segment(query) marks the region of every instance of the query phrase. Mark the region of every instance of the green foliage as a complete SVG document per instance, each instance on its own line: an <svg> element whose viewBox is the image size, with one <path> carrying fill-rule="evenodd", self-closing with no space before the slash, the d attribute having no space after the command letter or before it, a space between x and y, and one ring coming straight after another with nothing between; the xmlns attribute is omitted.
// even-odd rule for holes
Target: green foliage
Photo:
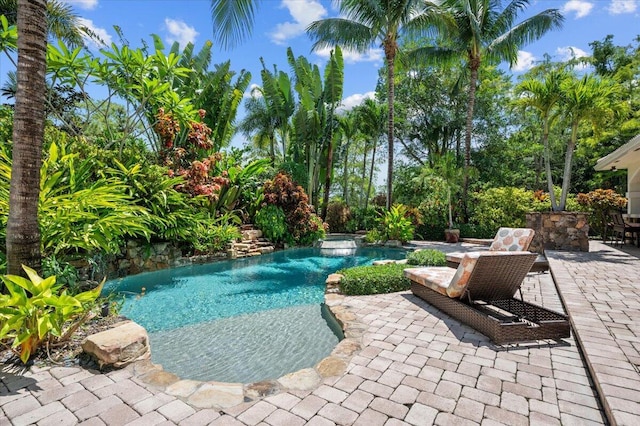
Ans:
<svg viewBox="0 0 640 426"><path fill-rule="evenodd" d="M192 242L195 249L199 253L204 253L211 254L220 252L226 249L227 245L241 238L241 234L238 228L225 217L213 219L201 218L196 223L194 227L195 234Z"/></svg>
<svg viewBox="0 0 640 426"><path fill-rule="evenodd" d="M526 223L526 213L533 211L534 200L532 191L528 191L520 188L508 187L490 188L473 194L473 212L471 218L471 222L485 229L492 229L494 234L501 227L524 227Z"/></svg>
<svg viewBox="0 0 640 426"><path fill-rule="evenodd" d="M324 238L326 235L325 223L317 215L313 215L309 218L309 222L306 227L305 232L301 236L298 241L299 245L306 246L312 245L319 240Z"/></svg>
<svg viewBox="0 0 640 426"><path fill-rule="evenodd" d="M46 153L41 170L39 213L42 246L44 254L77 253L89 253L97 250L109 253L116 253L125 236L138 236L151 237L148 223L149 215L146 209L132 203L132 197L128 194L126 185L119 181L103 177L96 177L95 172L100 167L93 158L81 158L75 153L67 153L65 145L52 143ZM11 160L6 151L0 151L0 222L6 223L8 211L8 190L11 177Z"/></svg>
<svg viewBox="0 0 640 426"><path fill-rule="evenodd" d="M1 277L9 294L0 294L0 340L12 339L11 347L25 364L45 340L65 341L87 317L91 307L102 290L102 284L95 289L71 296L63 289L61 284L56 284L56 277L52 276L45 279L41 278L32 268L23 267L29 279L13 275L6 275Z"/></svg>
<svg viewBox="0 0 640 426"><path fill-rule="evenodd" d="M307 195L302 187L293 182L289 176L281 172L277 174L274 178L265 182L263 191L265 204L277 206L281 208L286 216L287 232L293 242L302 245L307 245L324 236L325 231L323 223L313 212Z"/></svg>
<svg viewBox="0 0 640 426"><path fill-rule="evenodd" d="M366 208L355 208L352 212L351 219L347 222L346 227L347 232L353 233L359 230L369 230L373 229L376 225L379 219L380 214L378 209L374 207L370 207Z"/></svg>
<svg viewBox="0 0 640 426"><path fill-rule="evenodd" d="M347 225L351 217L349 206L342 201L333 201L329 203L327 207L325 220L329 226L329 231L333 233L338 233L347 232Z"/></svg>
<svg viewBox="0 0 640 426"><path fill-rule="evenodd" d="M50 256L42 259L42 264L43 276L45 277L55 276L57 284L67 288L71 294L78 293L78 272L76 268L67 262L59 260L54 256Z"/></svg>
<svg viewBox="0 0 640 426"><path fill-rule="evenodd" d="M610 189L597 189L588 193L579 193L577 197L577 202L582 206L587 208L592 214L590 222L590 228L594 230L598 235L604 236L606 225L609 221L609 212L612 210L619 210L623 208L627 205L627 199L621 195Z"/></svg>
<svg viewBox="0 0 640 426"><path fill-rule="evenodd" d="M348 295L363 295L389 293L407 290L410 286L410 281L402 274L407 265L397 264L359 266L342 270L337 272L345 276L340 283L340 289L343 294Z"/></svg>
<svg viewBox="0 0 640 426"><path fill-rule="evenodd" d="M446 266L446 257L445 253L438 250L428 249L420 249L415 251L408 253L407 258L407 262L409 265L430 266Z"/></svg>
<svg viewBox="0 0 640 426"><path fill-rule="evenodd" d="M261 209L256 213L254 222L259 229L261 229L265 237L274 243L279 243L283 241L287 233L286 217L282 208L275 205L267 205Z"/></svg>
<svg viewBox="0 0 640 426"><path fill-rule="evenodd" d="M400 204L394 204L389 211L385 212L380 224L381 230L386 240L397 240L404 242L411 240L413 238L415 230L411 220L408 216L408 211L407 206Z"/></svg>

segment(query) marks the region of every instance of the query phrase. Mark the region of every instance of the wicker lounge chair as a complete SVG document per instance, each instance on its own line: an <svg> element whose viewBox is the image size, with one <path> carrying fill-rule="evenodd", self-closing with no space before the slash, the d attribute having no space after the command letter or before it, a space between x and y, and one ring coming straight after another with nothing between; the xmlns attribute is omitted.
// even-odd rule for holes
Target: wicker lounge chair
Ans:
<svg viewBox="0 0 640 426"><path fill-rule="evenodd" d="M488 249L490 251L527 251L534 237L535 233L534 229L524 228L510 228L504 227L499 229L494 238L491 242ZM531 272L543 272L549 270L549 265L547 260L544 255L539 255L536 259L530 271ZM457 268L465 252L454 252L446 254L447 266Z"/></svg>
<svg viewBox="0 0 640 426"><path fill-rule="evenodd" d="M404 270L405 276L411 280L411 290L417 296L458 320L481 332L497 344L544 339L558 339L570 336L570 328L567 316L523 301L521 291L519 299L513 297L518 290L537 257L536 253L495 251L497 252L474 252L466 254L456 269L444 267L409 268Z"/></svg>

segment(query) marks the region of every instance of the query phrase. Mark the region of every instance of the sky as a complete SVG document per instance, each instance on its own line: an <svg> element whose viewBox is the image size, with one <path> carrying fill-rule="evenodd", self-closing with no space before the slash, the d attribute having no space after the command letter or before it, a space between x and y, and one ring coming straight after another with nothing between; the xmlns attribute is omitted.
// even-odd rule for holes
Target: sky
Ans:
<svg viewBox="0 0 640 426"><path fill-rule="evenodd" d="M113 26L118 25L132 46L139 46L142 38L152 45L150 34L157 34L169 45L177 40L182 46L192 41L198 50L206 40L212 39L213 29L209 0L62 0L71 5L86 25L108 43L119 41ZM531 6L519 17L518 21L546 9L553 8L559 9L565 17L563 29L551 32L538 41L523 47L519 54L518 62L510 71L515 77L530 68L546 54L557 60L586 55L590 52L589 42L603 40L606 35L612 34L615 45L628 45L640 34L640 0L533 0ZM214 45L213 64L231 60L232 70L246 69L252 73L252 84L260 85L260 56L269 67L276 63L281 70L289 70L286 60L286 48L291 46L296 56L304 55L312 62L322 67L326 62L328 51L311 52L311 43L305 32L306 26L315 20L338 16L338 11L331 0L261 0L251 39L231 50L223 50ZM364 98L373 96L378 78L378 69L383 66L384 56L379 47L375 46L364 55L344 51L345 63L344 106L348 108L361 102ZM0 60L0 82L4 81L4 75L13 67L3 56ZM98 46L91 45L91 49L97 52Z"/></svg>

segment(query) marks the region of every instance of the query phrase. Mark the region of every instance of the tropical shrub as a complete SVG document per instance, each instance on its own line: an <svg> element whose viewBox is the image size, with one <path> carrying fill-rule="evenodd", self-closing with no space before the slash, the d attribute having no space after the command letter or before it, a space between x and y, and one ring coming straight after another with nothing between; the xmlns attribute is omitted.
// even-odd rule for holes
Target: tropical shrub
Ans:
<svg viewBox="0 0 640 426"><path fill-rule="evenodd" d="M301 235L298 240L298 244L305 246L312 245L319 240L323 239L326 235L326 223L323 223L322 219L316 215L312 215L309 220L308 224L306 224L305 230L299 235Z"/></svg>
<svg viewBox="0 0 640 426"><path fill-rule="evenodd" d="M343 294L348 295L363 295L388 293L406 290L410 288L410 281L402 274L407 265L391 263L393 264L360 266L337 271L344 276L340 283L340 289Z"/></svg>
<svg viewBox="0 0 640 426"><path fill-rule="evenodd" d="M407 206L400 204L396 204L391 207L389 211L385 212L380 223L381 231L385 237L386 240L397 240L404 242L411 240L413 237L415 229L411 220L408 216L408 210Z"/></svg>
<svg viewBox="0 0 640 426"><path fill-rule="evenodd" d="M353 233L359 230L369 230L373 229L376 225L379 219L380 214L378 209L374 207L370 207L366 208L355 208L351 213L351 219L348 220L346 227L347 232Z"/></svg>
<svg viewBox="0 0 640 426"><path fill-rule="evenodd" d="M509 187L502 187L498 188L490 188L473 194L473 200L472 205L474 206L470 222L479 226L485 229L492 229L494 234L501 227L524 227L526 222L526 213L532 212L534 203L533 192L521 188Z"/></svg>
<svg viewBox="0 0 640 426"><path fill-rule="evenodd" d="M316 216L309 204L308 197L303 188L292 181L290 177L280 171L273 179L265 181L263 189L264 199L265 205L274 205L280 207L285 214L288 232L294 242L301 245L309 244L324 235L325 230L321 220Z"/></svg>
<svg viewBox="0 0 640 426"><path fill-rule="evenodd" d="M408 253L407 258L407 262L409 265L430 266L446 266L446 254L438 250L428 249L421 249Z"/></svg>
<svg viewBox="0 0 640 426"><path fill-rule="evenodd" d="M44 343L67 340L73 333L88 317L92 306L102 290L102 284L95 289L71 296L63 289L61 284L57 284L55 275L44 279L30 268L23 266L28 278L12 275L6 275L1 277L9 294L0 294L0 340L12 339L11 348L25 364L33 353Z"/></svg>
<svg viewBox="0 0 640 426"><path fill-rule="evenodd" d="M342 201L332 201L327 206L325 220L329 227L329 231L333 233L340 233L347 232L347 224L351 218L351 213L348 205Z"/></svg>
<svg viewBox="0 0 640 426"><path fill-rule="evenodd" d="M593 229L599 235L604 236L606 225L607 224L610 210L619 210L625 208L627 204L627 199L611 189L597 189L587 193L579 193L577 197L577 202L582 206L588 209L592 214L590 221L590 229Z"/></svg>
<svg viewBox="0 0 640 426"><path fill-rule="evenodd" d="M195 226L195 237L192 241L193 246L197 253L204 254L202 253L211 254L220 252L226 249L229 244L241 238L241 232L229 217L224 216L219 218L198 217Z"/></svg>
<svg viewBox="0 0 640 426"><path fill-rule="evenodd" d="M283 209L275 205L267 205L258 211L255 216L254 222L258 228L262 230L264 236L272 242L275 243L279 243L283 241L287 233L287 228L286 219Z"/></svg>
<svg viewBox="0 0 640 426"><path fill-rule="evenodd" d="M65 146L51 143L43 161L41 172L39 216L43 254L80 253L88 253L96 250L111 253L117 252L125 237L150 237L150 230L148 224L149 215L145 208L135 205L131 197L127 194L126 185L119 181L105 177L95 177L94 171L99 167L92 158L82 159L76 154L67 153ZM8 190L11 177L11 160L6 150L0 150L0 223L6 224L8 209ZM6 229L2 227L2 239Z"/></svg>

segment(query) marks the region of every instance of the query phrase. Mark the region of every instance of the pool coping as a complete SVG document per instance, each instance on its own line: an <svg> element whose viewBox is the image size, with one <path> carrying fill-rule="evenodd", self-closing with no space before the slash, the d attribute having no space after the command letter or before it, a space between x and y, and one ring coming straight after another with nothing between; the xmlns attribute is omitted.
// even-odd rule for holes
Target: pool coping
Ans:
<svg viewBox="0 0 640 426"><path fill-rule="evenodd" d="M267 380L251 383L235 383L182 379L173 373L165 371L161 365L155 364L149 360L139 360L125 367L141 385L162 391L198 408L226 409L242 403L256 401L266 397L289 391L312 391L319 387L325 379L344 375L351 359L364 347L362 342L366 327L347 306L342 305L345 295L326 293L324 302L342 329L344 337L335 347L329 355L318 362L315 366L292 372L273 380Z"/></svg>

